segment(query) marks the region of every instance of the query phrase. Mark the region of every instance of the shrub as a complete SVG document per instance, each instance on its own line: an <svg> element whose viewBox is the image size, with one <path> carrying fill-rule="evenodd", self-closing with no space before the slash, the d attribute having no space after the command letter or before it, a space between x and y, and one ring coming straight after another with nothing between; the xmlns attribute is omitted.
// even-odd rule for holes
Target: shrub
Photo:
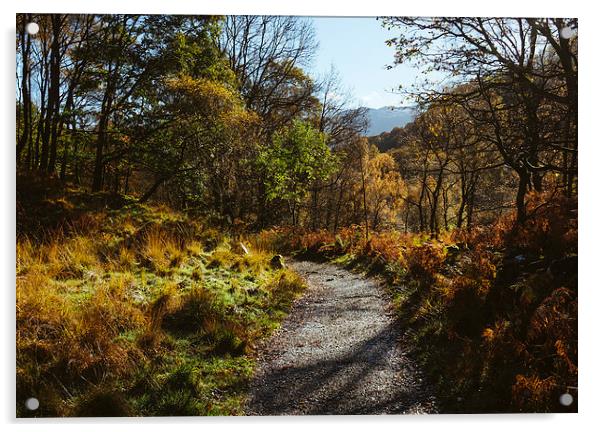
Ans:
<svg viewBox="0 0 602 432"><path fill-rule="evenodd" d="M407 252L405 257L407 264L409 273L424 287L431 285L435 280L436 274L440 272L445 261L446 253L445 249L439 245L431 244L425 244L425 245L413 247Z"/></svg>
<svg viewBox="0 0 602 432"><path fill-rule="evenodd" d="M553 377L548 377L543 379L535 375L525 376L520 374L516 376L516 380L512 388L513 403L522 411L527 412L546 412L548 407L552 404L552 399L556 392L557 385Z"/></svg>

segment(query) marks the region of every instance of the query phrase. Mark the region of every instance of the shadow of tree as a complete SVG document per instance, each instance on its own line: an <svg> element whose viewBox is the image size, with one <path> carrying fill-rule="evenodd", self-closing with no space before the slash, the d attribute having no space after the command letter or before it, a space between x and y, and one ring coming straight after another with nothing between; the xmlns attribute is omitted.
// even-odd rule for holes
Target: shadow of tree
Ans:
<svg viewBox="0 0 602 432"><path fill-rule="evenodd" d="M400 334L393 328L397 323L392 323L382 329L375 335L350 348L342 355L298 367L274 366L267 369L258 377L249 404L251 414L266 415L306 414L312 415L335 414L367 414L400 413L417 410L430 403L428 395L414 372L399 362L396 336ZM390 380L396 381L392 386Z"/></svg>

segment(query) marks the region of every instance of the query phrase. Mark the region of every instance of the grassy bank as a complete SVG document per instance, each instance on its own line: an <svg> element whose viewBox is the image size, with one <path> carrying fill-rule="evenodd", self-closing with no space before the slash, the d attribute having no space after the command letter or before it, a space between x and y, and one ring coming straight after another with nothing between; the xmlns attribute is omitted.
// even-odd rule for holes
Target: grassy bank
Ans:
<svg viewBox="0 0 602 432"><path fill-rule="evenodd" d="M395 306L405 327L416 358L436 385L443 412L540 412L577 411L577 228L576 201L556 197L545 204L535 196L530 196L531 216L523 227L516 229L512 217L503 217L494 226L473 228L470 232L460 231L445 233L436 240L424 235L399 233L394 231L373 233L367 242L360 227L343 229L336 235L325 231L300 233L286 230L274 230L263 233L263 242L269 244L271 240L278 247L308 258L325 259L364 271L385 276ZM559 403L559 396L568 391L576 402L566 408Z"/></svg>
<svg viewBox="0 0 602 432"><path fill-rule="evenodd" d="M270 263L273 254L244 239L248 252L241 246L241 242L184 215L165 208L140 205L127 197L104 194L90 194L44 179L29 181L18 179L17 204L17 416L233 415L242 413L247 383L254 369L253 350L256 342L276 328L295 298L303 288L303 282L290 270L273 268ZM27 411L24 401L32 396L40 401L39 410Z"/></svg>

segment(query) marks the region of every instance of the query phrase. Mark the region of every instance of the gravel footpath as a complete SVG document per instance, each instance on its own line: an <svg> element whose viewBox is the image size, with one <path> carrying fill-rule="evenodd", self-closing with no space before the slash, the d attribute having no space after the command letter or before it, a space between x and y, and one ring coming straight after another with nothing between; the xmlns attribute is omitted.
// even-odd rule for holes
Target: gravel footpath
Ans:
<svg viewBox="0 0 602 432"><path fill-rule="evenodd" d="M308 288L304 296L296 301L291 312L279 330L259 348L259 366L251 386L247 414L253 415L385 414L404 413L436 413L435 400L414 366L404 353L400 329L377 282L329 264L321 264L310 262L291 262L292 268L307 280Z"/></svg>

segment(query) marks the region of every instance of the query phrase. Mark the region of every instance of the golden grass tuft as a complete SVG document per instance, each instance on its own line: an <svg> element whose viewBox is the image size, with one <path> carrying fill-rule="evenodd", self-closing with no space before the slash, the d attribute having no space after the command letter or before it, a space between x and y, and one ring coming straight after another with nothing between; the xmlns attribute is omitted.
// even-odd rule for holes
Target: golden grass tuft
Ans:
<svg viewBox="0 0 602 432"><path fill-rule="evenodd" d="M121 333L136 329L145 324L146 319L140 310L133 306L127 297L126 290L129 279L125 276L100 284L90 298L82 302L65 296L58 288L58 284L41 272L32 272L17 280L17 395L33 394L51 382L58 383L65 388L85 385L87 381L100 382L108 376L126 375L139 355L133 347L115 342L115 338ZM66 407L55 407L59 410Z"/></svg>
<svg viewBox="0 0 602 432"><path fill-rule="evenodd" d="M212 252L207 265L207 268L217 268L221 267L226 268L231 268L237 261L238 257L230 248L226 243L222 243Z"/></svg>
<svg viewBox="0 0 602 432"><path fill-rule="evenodd" d="M201 256L204 251L202 243L199 241L192 241L187 245L186 249L189 254L196 257Z"/></svg>
<svg viewBox="0 0 602 432"><path fill-rule="evenodd" d="M137 264L136 257L136 253L131 249L124 246L119 247L119 254L117 264L117 269L124 269L128 270L133 268Z"/></svg>
<svg viewBox="0 0 602 432"><path fill-rule="evenodd" d="M142 258L149 264L150 268L162 274L169 273L170 269L178 268L182 263L186 255L186 251L182 247L182 243L172 234L159 228L155 228L148 231L144 236L142 248Z"/></svg>
<svg viewBox="0 0 602 432"><path fill-rule="evenodd" d="M154 348L160 341L162 337L162 328L163 320L167 313L169 312L179 305L179 299L177 295L177 285L174 283L168 283L163 288L159 296L154 300L149 309L148 316L147 327L145 331L140 337L139 342L142 347L149 348Z"/></svg>

